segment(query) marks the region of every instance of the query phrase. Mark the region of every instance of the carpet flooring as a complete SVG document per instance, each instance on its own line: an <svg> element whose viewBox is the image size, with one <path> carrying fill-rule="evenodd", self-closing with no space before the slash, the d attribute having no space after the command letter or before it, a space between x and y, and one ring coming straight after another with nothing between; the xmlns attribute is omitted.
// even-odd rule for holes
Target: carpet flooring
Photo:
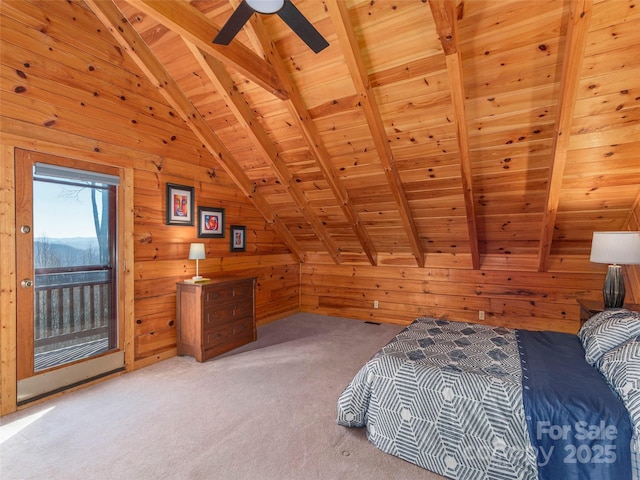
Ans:
<svg viewBox="0 0 640 480"><path fill-rule="evenodd" d="M201 364L190 357L175 357L142 369L33 406L0 419L0 477L4 480L67 480L84 479L105 480L218 479L222 480L401 479L439 480L443 478L379 450L367 441L364 429L349 429L336 424L336 400L360 367L403 327L395 325L375 325L349 319L299 313L259 328L257 341Z"/></svg>

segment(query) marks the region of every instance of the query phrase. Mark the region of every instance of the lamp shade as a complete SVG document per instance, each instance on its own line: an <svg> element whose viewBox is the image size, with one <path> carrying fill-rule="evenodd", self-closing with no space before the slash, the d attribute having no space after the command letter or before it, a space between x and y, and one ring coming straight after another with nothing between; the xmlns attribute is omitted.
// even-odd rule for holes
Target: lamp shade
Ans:
<svg viewBox="0 0 640 480"><path fill-rule="evenodd" d="M205 259L205 248L204 243L190 243L189 257L187 257L191 260L194 260Z"/></svg>
<svg viewBox="0 0 640 480"><path fill-rule="evenodd" d="M640 232L633 232L626 231L622 232L594 232L592 243L590 261L596 263L628 265L633 264L640 264Z"/></svg>
<svg viewBox="0 0 640 480"><path fill-rule="evenodd" d="M254 10L262 14L272 14L278 12L284 5L284 0L246 0L246 3Z"/></svg>

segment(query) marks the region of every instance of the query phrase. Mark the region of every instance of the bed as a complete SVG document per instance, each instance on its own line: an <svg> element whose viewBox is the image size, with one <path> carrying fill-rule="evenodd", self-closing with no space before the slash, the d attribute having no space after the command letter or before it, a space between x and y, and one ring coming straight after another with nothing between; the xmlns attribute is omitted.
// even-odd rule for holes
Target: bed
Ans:
<svg viewBox="0 0 640 480"><path fill-rule="evenodd" d="M584 324L577 335L552 332L537 332L430 318L418 318L397 335L361 368L340 396L337 403L337 423L347 427L366 427L368 440L379 449L449 478L465 479L590 479L605 480L640 479L638 457L640 417L640 314L616 308L597 314Z"/></svg>

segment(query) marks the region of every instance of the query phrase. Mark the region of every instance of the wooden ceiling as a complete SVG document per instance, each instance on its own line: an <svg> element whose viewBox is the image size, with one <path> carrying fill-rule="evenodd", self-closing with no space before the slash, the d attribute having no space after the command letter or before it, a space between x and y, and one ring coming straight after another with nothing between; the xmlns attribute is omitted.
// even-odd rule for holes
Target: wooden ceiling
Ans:
<svg viewBox="0 0 640 480"><path fill-rule="evenodd" d="M638 0L551 1L545 0L293 0L331 45L315 55L278 16L255 15L229 46L214 45L211 41L237 5L236 0L88 0L74 3L98 18L130 58L150 81L203 145L192 148L193 155L210 155L211 163L224 170L299 259L327 257L336 263L407 263L422 266L447 258L464 267L487 268L505 266L544 271L567 257L588 258L592 232L625 229L640 199L640 8Z"/></svg>

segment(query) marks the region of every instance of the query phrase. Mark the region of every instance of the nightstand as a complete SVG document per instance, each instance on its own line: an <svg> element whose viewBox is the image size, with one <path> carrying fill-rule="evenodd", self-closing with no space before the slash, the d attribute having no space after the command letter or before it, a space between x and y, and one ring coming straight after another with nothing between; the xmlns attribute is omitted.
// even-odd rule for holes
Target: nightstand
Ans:
<svg viewBox="0 0 640 480"><path fill-rule="evenodd" d="M603 301L598 300L576 299L580 306L580 327L592 316L596 314L605 310ZM633 304L625 303L623 306L625 309L633 311L640 312L640 304Z"/></svg>

